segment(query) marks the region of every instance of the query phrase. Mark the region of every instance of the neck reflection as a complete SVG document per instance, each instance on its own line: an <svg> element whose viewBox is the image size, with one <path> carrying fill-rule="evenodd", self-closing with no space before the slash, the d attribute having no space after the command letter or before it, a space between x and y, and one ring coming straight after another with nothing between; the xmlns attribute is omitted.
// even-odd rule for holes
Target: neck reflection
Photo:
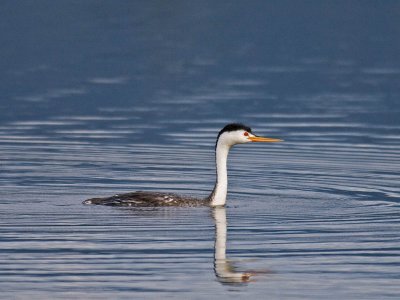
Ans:
<svg viewBox="0 0 400 300"><path fill-rule="evenodd" d="M213 216L215 223L215 237L214 268L215 274L218 280L222 283L240 283L249 282L254 273L247 272L243 272L237 271L233 263L226 258L227 231L227 226L226 211L225 207L217 207L213 209Z"/></svg>

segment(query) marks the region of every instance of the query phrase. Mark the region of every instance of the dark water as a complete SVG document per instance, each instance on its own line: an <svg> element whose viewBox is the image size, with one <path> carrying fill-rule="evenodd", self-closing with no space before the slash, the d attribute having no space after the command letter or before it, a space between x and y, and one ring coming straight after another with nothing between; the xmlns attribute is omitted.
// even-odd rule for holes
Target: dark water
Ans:
<svg viewBox="0 0 400 300"><path fill-rule="evenodd" d="M3 1L0 5L0 168L0 297L7 299L126 299L137 298L228 299L396 299L400 298L400 1L235 1L230 3L206 1ZM285 139L284 143L269 145L239 145L232 150L229 160L229 193L227 209L189 208L126 209L84 206L80 202L87 198L137 190L173 191L200 197L208 195L214 180L213 152L215 135L224 124L239 121L252 126L255 133ZM243 272L255 273L249 283L238 283Z"/></svg>

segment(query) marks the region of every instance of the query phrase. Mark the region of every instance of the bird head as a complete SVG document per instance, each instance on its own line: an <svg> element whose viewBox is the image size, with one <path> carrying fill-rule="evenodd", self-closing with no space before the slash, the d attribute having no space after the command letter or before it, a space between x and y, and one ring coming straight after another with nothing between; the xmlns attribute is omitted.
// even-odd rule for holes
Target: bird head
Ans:
<svg viewBox="0 0 400 300"><path fill-rule="evenodd" d="M278 142L283 141L280 139L263 137L255 135L252 131L251 128L242 124L232 123L227 125L219 132L217 140L217 144L221 143L230 147L236 144L239 144L253 142Z"/></svg>

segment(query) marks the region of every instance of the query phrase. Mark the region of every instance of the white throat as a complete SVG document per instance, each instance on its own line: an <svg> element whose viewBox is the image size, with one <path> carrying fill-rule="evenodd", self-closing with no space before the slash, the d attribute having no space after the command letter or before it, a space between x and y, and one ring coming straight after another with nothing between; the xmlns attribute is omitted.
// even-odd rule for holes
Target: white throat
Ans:
<svg viewBox="0 0 400 300"><path fill-rule="evenodd" d="M225 142L224 139L220 139L217 144L216 149L216 170L217 176L215 185L214 189L209 198L211 206L215 207L216 206L224 206L226 202L228 181L227 172L227 161L228 155L231 145Z"/></svg>

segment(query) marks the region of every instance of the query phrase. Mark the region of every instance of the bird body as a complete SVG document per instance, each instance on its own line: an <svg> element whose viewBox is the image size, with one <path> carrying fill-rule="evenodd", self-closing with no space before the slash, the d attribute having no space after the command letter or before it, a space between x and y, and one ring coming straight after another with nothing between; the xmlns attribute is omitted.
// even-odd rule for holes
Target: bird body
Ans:
<svg viewBox="0 0 400 300"><path fill-rule="evenodd" d="M252 133L251 128L241 124L232 123L225 126L218 134L215 148L216 170L216 180L213 191L206 199L198 199L185 196L181 196L173 193L149 192L140 191L134 192L102 198L94 198L83 201L83 204L89 204L115 206L152 207L163 206L209 206L213 207L222 206L226 204L228 182L227 167L227 160L230 149L233 145L252 142L278 142L282 140L257 136Z"/></svg>
<svg viewBox="0 0 400 300"><path fill-rule="evenodd" d="M208 206L209 204L208 199L199 199L193 198L186 196L181 196L174 193L153 192L139 191L134 192L126 193L119 195L115 195L110 197L100 198L92 198L84 201L83 204L105 205L108 206L147 207L170 206Z"/></svg>

